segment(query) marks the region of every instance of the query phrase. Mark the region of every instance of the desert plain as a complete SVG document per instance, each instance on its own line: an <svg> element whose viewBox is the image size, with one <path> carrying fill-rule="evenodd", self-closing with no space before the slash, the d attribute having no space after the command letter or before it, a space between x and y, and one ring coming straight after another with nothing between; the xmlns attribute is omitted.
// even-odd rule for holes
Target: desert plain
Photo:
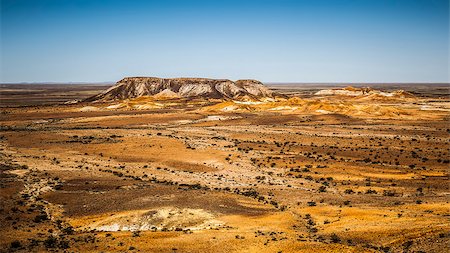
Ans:
<svg viewBox="0 0 450 253"><path fill-rule="evenodd" d="M244 101L196 98L187 99L168 95L148 96L117 101L63 103L69 100L87 98L109 87L98 85L62 85L52 84L45 87L20 85L1 85L0 188L0 252L7 252L354 252L450 252L449 174L450 100L448 84L370 85L374 89L388 92L402 88L406 92L353 95L344 94L362 89L341 87L344 93L330 93L337 85L317 84L270 84L271 90L281 95L277 98L259 101L248 100Z"/></svg>

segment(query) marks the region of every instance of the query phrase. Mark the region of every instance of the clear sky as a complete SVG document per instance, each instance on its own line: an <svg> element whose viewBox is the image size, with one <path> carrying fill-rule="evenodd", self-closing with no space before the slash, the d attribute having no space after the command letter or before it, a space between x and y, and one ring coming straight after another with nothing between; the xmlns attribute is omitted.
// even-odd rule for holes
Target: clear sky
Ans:
<svg viewBox="0 0 450 253"><path fill-rule="evenodd" d="M159 0L1 0L1 63L0 82L42 82L115 81L125 76L194 77L226 78L230 79L251 78L270 82L449 82L449 0L237 0Z"/></svg>

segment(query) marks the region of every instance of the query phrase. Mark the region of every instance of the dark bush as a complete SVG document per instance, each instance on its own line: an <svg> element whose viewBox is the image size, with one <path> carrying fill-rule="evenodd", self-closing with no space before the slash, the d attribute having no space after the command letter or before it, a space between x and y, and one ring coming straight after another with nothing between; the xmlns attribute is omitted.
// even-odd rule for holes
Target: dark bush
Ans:
<svg viewBox="0 0 450 253"><path fill-rule="evenodd" d="M21 247L22 246L20 242L18 241L12 241L10 246L12 249L16 249Z"/></svg>
<svg viewBox="0 0 450 253"><path fill-rule="evenodd" d="M326 192L327 191L325 186L320 186L319 188L319 192Z"/></svg>
<svg viewBox="0 0 450 253"><path fill-rule="evenodd" d="M366 194L377 194L377 191L376 190L368 189L366 192Z"/></svg>
<svg viewBox="0 0 450 253"><path fill-rule="evenodd" d="M383 196L395 196L396 194L397 193L393 190L384 190L383 192Z"/></svg>
<svg viewBox="0 0 450 253"><path fill-rule="evenodd" d="M57 238L53 237L54 236L49 236L44 242L45 247L48 248L56 248L57 246Z"/></svg>
<svg viewBox="0 0 450 253"><path fill-rule="evenodd" d="M347 189L343 192L346 194L352 194L355 192L351 189Z"/></svg>
<svg viewBox="0 0 450 253"><path fill-rule="evenodd" d="M34 222L39 223L41 222L49 219L47 215L48 214L39 214L41 215L37 215L34 219Z"/></svg>
<svg viewBox="0 0 450 253"><path fill-rule="evenodd" d="M74 230L72 226L68 226L64 228L63 227L62 231L67 234L70 235L72 235L74 232Z"/></svg>
<svg viewBox="0 0 450 253"><path fill-rule="evenodd" d="M337 243L341 242L341 240L338 235L337 236L334 232L333 235L332 233L330 237L331 241L331 242L336 243Z"/></svg>
<svg viewBox="0 0 450 253"><path fill-rule="evenodd" d="M308 201L310 202L307 202L308 206L316 206L316 202L312 201Z"/></svg>

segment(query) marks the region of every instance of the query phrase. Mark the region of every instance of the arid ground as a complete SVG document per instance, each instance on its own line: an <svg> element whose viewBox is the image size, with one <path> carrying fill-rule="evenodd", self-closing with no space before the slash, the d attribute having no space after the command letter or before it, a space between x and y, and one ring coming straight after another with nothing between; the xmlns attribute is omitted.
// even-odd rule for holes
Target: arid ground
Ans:
<svg viewBox="0 0 450 253"><path fill-rule="evenodd" d="M270 86L273 90L285 94L285 98L277 101L249 102L150 97L112 103L54 104L67 100L84 98L97 93L105 87L89 86L56 87L52 97L44 103L43 93L19 92L17 86L2 86L0 153L0 252L34 252L43 251L92 252L420 252L450 252L449 158L450 104L448 85L406 85L402 87L415 95L406 98L323 96L314 95L321 87L310 85L301 86L285 84ZM383 86L379 89L395 89L399 87Z"/></svg>

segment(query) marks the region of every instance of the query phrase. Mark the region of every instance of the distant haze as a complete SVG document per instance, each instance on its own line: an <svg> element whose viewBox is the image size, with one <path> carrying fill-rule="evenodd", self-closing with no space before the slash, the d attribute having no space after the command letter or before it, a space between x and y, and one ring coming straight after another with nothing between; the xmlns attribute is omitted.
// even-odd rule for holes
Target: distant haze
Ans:
<svg viewBox="0 0 450 253"><path fill-rule="evenodd" d="M375 83L398 82L450 82L449 71L449 0L241 0L212 1L200 0L133 1L117 0L1 0L0 69L0 82L92 82L115 81L127 76L188 77L201 77L237 79L252 78L267 82L368 82Z"/></svg>

